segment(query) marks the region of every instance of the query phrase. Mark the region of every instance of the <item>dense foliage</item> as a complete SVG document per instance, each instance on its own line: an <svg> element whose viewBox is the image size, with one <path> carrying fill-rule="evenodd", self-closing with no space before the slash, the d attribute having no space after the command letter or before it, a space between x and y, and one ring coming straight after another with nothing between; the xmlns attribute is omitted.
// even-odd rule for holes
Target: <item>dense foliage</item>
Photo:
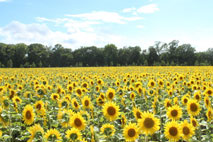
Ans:
<svg viewBox="0 0 213 142"><path fill-rule="evenodd" d="M114 44L109 44L102 48L98 48L94 46L88 47L82 47L73 51L69 48L64 48L62 45L58 44L52 47L45 46L41 44L32 44L28 45L24 44L8 44L0 43L0 67L58 67L81 66L116 66L141 65L148 66L159 65L163 66L176 65L192 66L193 65L213 65L213 48L209 48L206 52L196 52L194 47L188 44L179 45L178 41L175 40L167 44L167 43L156 42L155 45L149 47L148 50L141 50L140 46L130 47L125 47L118 49Z"/></svg>

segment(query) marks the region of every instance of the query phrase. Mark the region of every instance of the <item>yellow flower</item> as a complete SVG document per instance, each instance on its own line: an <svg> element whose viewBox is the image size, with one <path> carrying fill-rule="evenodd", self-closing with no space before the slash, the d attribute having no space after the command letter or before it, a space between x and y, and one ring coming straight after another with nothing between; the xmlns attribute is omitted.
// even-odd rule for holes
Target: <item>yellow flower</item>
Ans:
<svg viewBox="0 0 213 142"><path fill-rule="evenodd" d="M206 96L204 98L204 102L207 109L210 105L211 105L210 100L208 96Z"/></svg>
<svg viewBox="0 0 213 142"><path fill-rule="evenodd" d="M109 88L106 93L106 96L108 100L112 101L115 96L115 90L111 88Z"/></svg>
<svg viewBox="0 0 213 142"><path fill-rule="evenodd" d="M45 134L45 136L43 137L45 137L47 141L51 141L60 142L62 139L60 132L56 129L49 129Z"/></svg>
<svg viewBox="0 0 213 142"><path fill-rule="evenodd" d="M142 118L142 113L140 109L138 108L133 107L133 112L134 116L136 119L137 120Z"/></svg>
<svg viewBox="0 0 213 142"><path fill-rule="evenodd" d="M54 101L56 101L60 99L60 95L56 93L52 93L54 94L51 94L51 99Z"/></svg>
<svg viewBox="0 0 213 142"><path fill-rule="evenodd" d="M44 134L44 131L42 127L41 128L40 124L36 124L32 126L28 129L28 131L31 135L29 140L26 142L33 142L33 141L36 136L37 140L39 137L41 141Z"/></svg>
<svg viewBox="0 0 213 142"><path fill-rule="evenodd" d="M90 109L90 108L92 104L91 105L91 100L88 96L84 96L82 100L83 108Z"/></svg>
<svg viewBox="0 0 213 142"><path fill-rule="evenodd" d="M68 140L75 141L79 140L79 142L81 138L81 134L80 130L79 130L75 128L72 128L66 131L66 137Z"/></svg>
<svg viewBox="0 0 213 142"><path fill-rule="evenodd" d="M23 112L22 113L23 119L25 124L30 125L34 122L34 117L35 115L33 111L33 107L30 105L26 105L24 108Z"/></svg>
<svg viewBox="0 0 213 142"><path fill-rule="evenodd" d="M167 110L169 107L172 107L171 100L167 98L166 98L164 102L164 105Z"/></svg>
<svg viewBox="0 0 213 142"><path fill-rule="evenodd" d="M185 140L187 140L191 138L194 134L194 126L193 128L192 124L188 123L187 120L183 120L185 121L181 123L180 129L182 134L182 138Z"/></svg>
<svg viewBox="0 0 213 142"><path fill-rule="evenodd" d="M181 100L182 100L182 104L185 105L187 105L189 98L185 95L184 95Z"/></svg>
<svg viewBox="0 0 213 142"><path fill-rule="evenodd" d="M200 105L198 104L196 100L192 99L191 98L187 104L187 110L189 114L193 116L197 116L200 112L201 108L200 110Z"/></svg>
<svg viewBox="0 0 213 142"><path fill-rule="evenodd" d="M180 106L176 105L173 106L168 108L167 113L168 118L174 120L179 120L182 116L182 110Z"/></svg>
<svg viewBox="0 0 213 142"><path fill-rule="evenodd" d="M42 100L38 101L35 103L35 105L36 111L40 112L42 109L43 107L44 109L44 104Z"/></svg>
<svg viewBox="0 0 213 142"><path fill-rule="evenodd" d="M194 93L194 99L195 99L199 102L201 99L201 95L200 91L198 91Z"/></svg>
<svg viewBox="0 0 213 142"><path fill-rule="evenodd" d="M2 136L2 131L0 129L0 139Z"/></svg>
<svg viewBox="0 0 213 142"><path fill-rule="evenodd" d="M130 99L133 101L134 100L136 95L135 92L131 92L130 95Z"/></svg>
<svg viewBox="0 0 213 142"><path fill-rule="evenodd" d="M196 128L200 125L199 124L195 118L191 117L190 120L191 123L194 128Z"/></svg>
<svg viewBox="0 0 213 142"><path fill-rule="evenodd" d="M135 141L139 136L139 129L136 123L129 123L129 124L125 126L123 130L123 134L125 138L126 141Z"/></svg>
<svg viewBox="0 0 213 142"><path fill-rule="evenodd" d="M113 102L107 102L103 107L102 111L105 117L106 118L111 121L112 121L116 120L119 115L119 106L118 106Z"/></svg>
<svg viewBox="0 0 213 142"><path fill-rule="evenodd" d="M209 87L209 88L206 89L204 93L206 96L212 96L213 94L213 89Z"/></svg>
<svg viewBox="0 0 213 142"><path fill-rule="evenodd" d="M72 106L75 110L77 110L81 107L80 106L76 98L73 98L71 102Z"/></svg>
<svg viewBox="0 0 213 142"><path fill-rule="evenodd" d="M210 107L209 107L206 113L207 118L207 122L208 120L210 123L213 118L213 109Z"/></svg>
<svg viewBox="0 0 213 142"><path fill-rule="evenodd" d="M62 127L66 127L65 128L70 126L71 122L71 118L72 114L73 114L71 110L62 109L64 110L59 110L57 117L57 118L62 126Z"/></svg>
<svg viewBox="0 0 213 142"><path fill-rule="evenodd" d="M110 137L114 135L115 131L114 125L108 123L103 125L102 125L101 129L101 133L105 135L106 137Z"/></svg>
<svg viewBox="0 0 213 142"><path fill-rule="evenodd" d="M138 124L139 127L142 132L146 135L151 135L160 129L159 124L160 126L160 120L154 116L154 114L147 112L143 112L142 115L142 119L139 119Z"/></svg>
<svg viewBox="0 0 213 142"><path fill-rule="evenodd" d="M148 85L148 87L154 88L155 86L155 81L153 80L149 80Z"/></svg>
<svg viewBox="0 0 213 142"><path fill-rule="evenodd" d="M79 87L78 86L75 90L76 95L79 97L81 97L83 94L83 92L81 88Z"/></svg>
<svg viewBox="0 0 213 142"><path fill-rule="evenodd" d="M86 123L83 117L78 113L74 114L73 115L71 118L71 126L76 128L80 130L84 130L86 126Z"/></svg>
<svg viewBox="0 0 213 142"><path fill-rule="evenodd" d="M181 135L180 124L177 123L179 122L173 121L169 122L168 121L165 125L165 129L164 127L165 130L164 133L166 138L172 141L178 141L179 140Z"/></svg>

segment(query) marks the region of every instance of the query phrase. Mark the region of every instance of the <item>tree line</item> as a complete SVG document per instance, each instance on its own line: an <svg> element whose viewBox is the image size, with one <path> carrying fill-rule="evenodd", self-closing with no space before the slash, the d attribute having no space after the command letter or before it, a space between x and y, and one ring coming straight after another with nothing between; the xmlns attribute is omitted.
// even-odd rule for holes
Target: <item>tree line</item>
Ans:
<svg viewBox="0 0 213 142"><path fill-rule="evenodd" d="M108 44L103 47L99 48L95 46L86 47L82 47L73 51L69 48L64 48L61 44L57 44L53 47L43 45L38 43L27 45L23 43L17 44L10 44L0 43L0 67L58 67L69 67L74 66L78 67L85 66L172 66L177 65L182 66L205 65L213 65L213 48L210 48L206 51L200 52L196 52L195 48L189 44L185 44L179 45L179 41L174 40L169 43L155 42L155 44L147 49L142 50L139 46L118 48L113 44Z"/></svg>

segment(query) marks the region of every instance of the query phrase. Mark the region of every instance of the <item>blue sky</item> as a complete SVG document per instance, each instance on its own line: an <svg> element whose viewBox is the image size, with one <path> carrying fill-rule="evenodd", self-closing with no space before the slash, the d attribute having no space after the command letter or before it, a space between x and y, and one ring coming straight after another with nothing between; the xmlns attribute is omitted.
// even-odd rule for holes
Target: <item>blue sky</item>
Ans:
<svg viewBox="0 0 213 142"><path fill-rule="evenodd" d="M213 0L207 0L204 1L200 0L42 0L0 0L0 42L9 43L40 43L53 46L58 43L61 43L64 47L76 49L82 46L89 46L94 45L101 47L109 43L113 43L120 48L124 46L139 46L143 49L147 49L149 46L153 45L155 41L169 42L173 40L179 40L181 44L186 43L190 43L195 47L197 51L203 51L213 47Z"/></svg>

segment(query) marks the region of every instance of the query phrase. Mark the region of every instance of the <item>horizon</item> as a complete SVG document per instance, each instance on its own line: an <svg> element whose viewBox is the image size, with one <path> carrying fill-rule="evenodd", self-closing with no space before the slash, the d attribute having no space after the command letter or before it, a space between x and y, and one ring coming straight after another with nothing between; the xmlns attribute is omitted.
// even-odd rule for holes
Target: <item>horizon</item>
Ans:
<svg viewBox="0 0 213 142"><path fill-rule="evenodd" d="M132 2L119 0L115 2L103 0L101 2L97 0L83 1L51 0L42 1L28 0L22 0L18 1L12 0L0 0L0 9L5 13L0 15L1 20L0 25L0 42L11 44L24 43L28 45L34 43L40 43L49 46L53 46L56 44L60 44L67 48L74 50L87 46L103 47L108 44L114 44L119 48L131 46L140 46L142 50L147 49L157 41L168 43L174 40L180 41L180 44L191 44L196 50L196 52L205 51L209 48L213 48L212 38L213 40L213 19L211 15L213 12L211 5L213 5L213 1L208 0L204 1L194 0L143 0L145 1L136 0Z"/></svg>

